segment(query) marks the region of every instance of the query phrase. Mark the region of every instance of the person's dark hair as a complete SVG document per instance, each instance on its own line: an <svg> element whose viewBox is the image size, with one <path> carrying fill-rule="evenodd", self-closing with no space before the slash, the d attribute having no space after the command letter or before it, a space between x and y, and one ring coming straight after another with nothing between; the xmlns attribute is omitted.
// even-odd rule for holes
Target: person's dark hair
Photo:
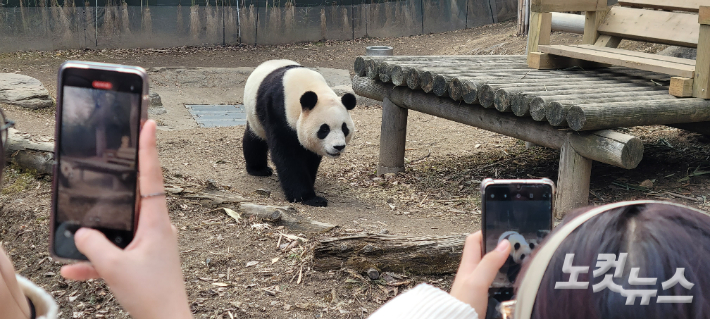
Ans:
<svg viewBox="0 0 710 319"><path fill-rule="evenodd" d="M592 218L572 232L557 249L546 270L538 291L532 314L533 319L574 318L578 319L655 318L706 318L710 312L710 217L693 210L673 205L655 204L646 204L622 207L602 213ZM652 297L648 305L640 305L641 298L637 297L633 305L626 305L626 297L607 288L595 293L592 286L602 281L604 275L593 278L598 254L613 254L628 253L622 276L613 280L625 289L657 289L657 296L693 296L692 303L656 303L656 297ZM567 253L575 253L573 266L589 266L589 272L580 274L578 282L589 282L588 289L555 289L556 282L568 282L570 276L561 270ZM680 283L664 291L661 284L674 276L677 268L685 268L685 278L695 286L686 290ZM640 267L639 278L657 278L655 286L633 286L628 283L632 267ZM591 208L582 208L569 213L565 218L561 226ZM521 276L525 275L529 262L521 270ZM615 269L611 268L606 274L613 274ZM534 252L528 261L536 257ZM555 230L547 238L554 236Z"/></svg>

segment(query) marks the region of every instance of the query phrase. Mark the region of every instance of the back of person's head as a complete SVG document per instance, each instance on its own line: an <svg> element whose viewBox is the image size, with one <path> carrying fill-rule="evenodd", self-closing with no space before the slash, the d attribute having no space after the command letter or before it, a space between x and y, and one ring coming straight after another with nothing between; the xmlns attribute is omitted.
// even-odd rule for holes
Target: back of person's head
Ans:
<svg viewBox="0 0 710 319"><path fill-rule="evenodd" d="M649 202L622 206L610 209L586 208L576 210L568 214L560 225L551 233L523 267L516 289L518 307L524 298L534 297L534 304L530 318L541 319L572 318L580 319L593 318L613 319L618 318L704 318L710 315L710 216L694 209L669 203ZM580 272L577 282L589 282L587 286L580 289L561 289L566 285L557 283L570 282L569 264L564 268L567 254L574 254L571 267L588 266L588 270ZM622 271L616 278L615 267L596 273L600 254L610 254L614 261L622 259L625 252L626 256ZM680 268L684 269L685 288L680 281L671 286L669 282ZM692 303L681 303L667 296L692 296ZM605 276L611 276L613 284L601 289ZM515 318L524 318L522 308L516 308ZM533 294L536 279L539 283L538 293ZM656 279L655 284L648 284L650 280L642 278ZM641 298L644 293L648 295L646 302ZM545 269L543 259L550 260ZM548 244L550 249L543 251Z"/></svg>

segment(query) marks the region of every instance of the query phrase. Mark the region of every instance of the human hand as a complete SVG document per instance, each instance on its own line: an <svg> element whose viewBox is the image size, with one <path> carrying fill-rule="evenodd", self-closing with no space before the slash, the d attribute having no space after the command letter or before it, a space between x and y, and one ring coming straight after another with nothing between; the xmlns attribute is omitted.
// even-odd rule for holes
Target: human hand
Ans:
<svg viewBox="0 0 710 319"><path fill-rule="evenodd" d="M80 228L74 235L76 247L91 261L62 266L61 273L64 278L75 280L83 280L103 278L118 301L133 318L192 318L183 281L177 241L177 231L170 223L165 195L141 199L138 226L135 237L129 245L123 250L111 243L101 232L87 228ZM156 123L150 119L144 125L141 131L139 149L139 178L141 194L152 194L164 192L162 173L156 145Z"/></svg>
<svg viewBox="0 0 710 319"><path fill-rule="evenodd" d="M499 243L495 250L490 252L481 259L482 236L482 232L480 231L468 236L465 243L462 255L462 259L453 283L450 294L461 301L472 306L480 318L485 317L487 311L488 299L488 290L495 278L496 274L506 261L510 253L510 243L507 239Z"/></svg>
<svg viewBox="0 0 710 319"><path fill-rule="evenodd" d="M27 299L21 290L15 276L15 270L9 258L5 253L2 247L0 245L0 308L2 311L1 318L29 318L30 314L30 308Z"/></svg>

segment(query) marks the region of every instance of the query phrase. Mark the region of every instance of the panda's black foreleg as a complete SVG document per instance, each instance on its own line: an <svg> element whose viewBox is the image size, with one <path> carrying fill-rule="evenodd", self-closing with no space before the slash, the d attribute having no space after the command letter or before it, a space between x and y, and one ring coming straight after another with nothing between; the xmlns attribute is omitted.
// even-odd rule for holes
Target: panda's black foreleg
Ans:
<svg viewBox="0 0 710 319"><path fill-rule="evenodd" d="M310 155L307 159L306 157L307 163L306 163L312 181L314 185L319 167L320 164L322 160L322 156L320 156L314 153L310 152L309 151Z"/></svg>
<svg viewBox="0 0 710 319"><path fill-rule="evenodd" d="M272 139L273 142L269 143L272 159L276 167L281 185L287 200L291 202L301 202L306 205L322 207L327 206L327 200L315 194L314 186L314 180L312 176L311 170L315 168L313 164L313 160L312 156L318 156L306 150L298 144L288 143Z"/></svg>
<svg viewBox="0 0 710 319"><path fill-rule="evenodd" d="M272 169L268 167L268 151L269 149L266 141L261 139L251 131L248 122L243 139L243 152L246 164L246 169L249 174L255 176L271 176L273 173Z"/></svg>

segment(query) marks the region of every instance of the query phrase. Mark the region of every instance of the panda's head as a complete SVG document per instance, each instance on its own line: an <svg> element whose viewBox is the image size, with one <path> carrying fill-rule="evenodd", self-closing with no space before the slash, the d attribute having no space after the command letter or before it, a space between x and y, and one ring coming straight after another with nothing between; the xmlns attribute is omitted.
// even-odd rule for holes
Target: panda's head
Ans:
<svg viewBox="0 0 710 319"><path fill-rule="evenodd" d="M510 254L514 262L518 264L522 263L531 253L533 247L527 242L523 236L516 232L511 231L505 233L500 237L499 242L506 239L510 242L511 246L511 250Z"/></svg>
<svg viewBox="0 0 710 319"><path fill-rule="evenodd" d="M354 130L354 125L352 120L348 111L353 109L356 104L356 97L352 94L348 93L339 98L333 94L323 94L320 96L312 91L307 91L300 98L300 102L302 109L301 114L297 123L297 133L299 141L305 148L321 156L337 157L341 154L352 137Z"/></svg>

